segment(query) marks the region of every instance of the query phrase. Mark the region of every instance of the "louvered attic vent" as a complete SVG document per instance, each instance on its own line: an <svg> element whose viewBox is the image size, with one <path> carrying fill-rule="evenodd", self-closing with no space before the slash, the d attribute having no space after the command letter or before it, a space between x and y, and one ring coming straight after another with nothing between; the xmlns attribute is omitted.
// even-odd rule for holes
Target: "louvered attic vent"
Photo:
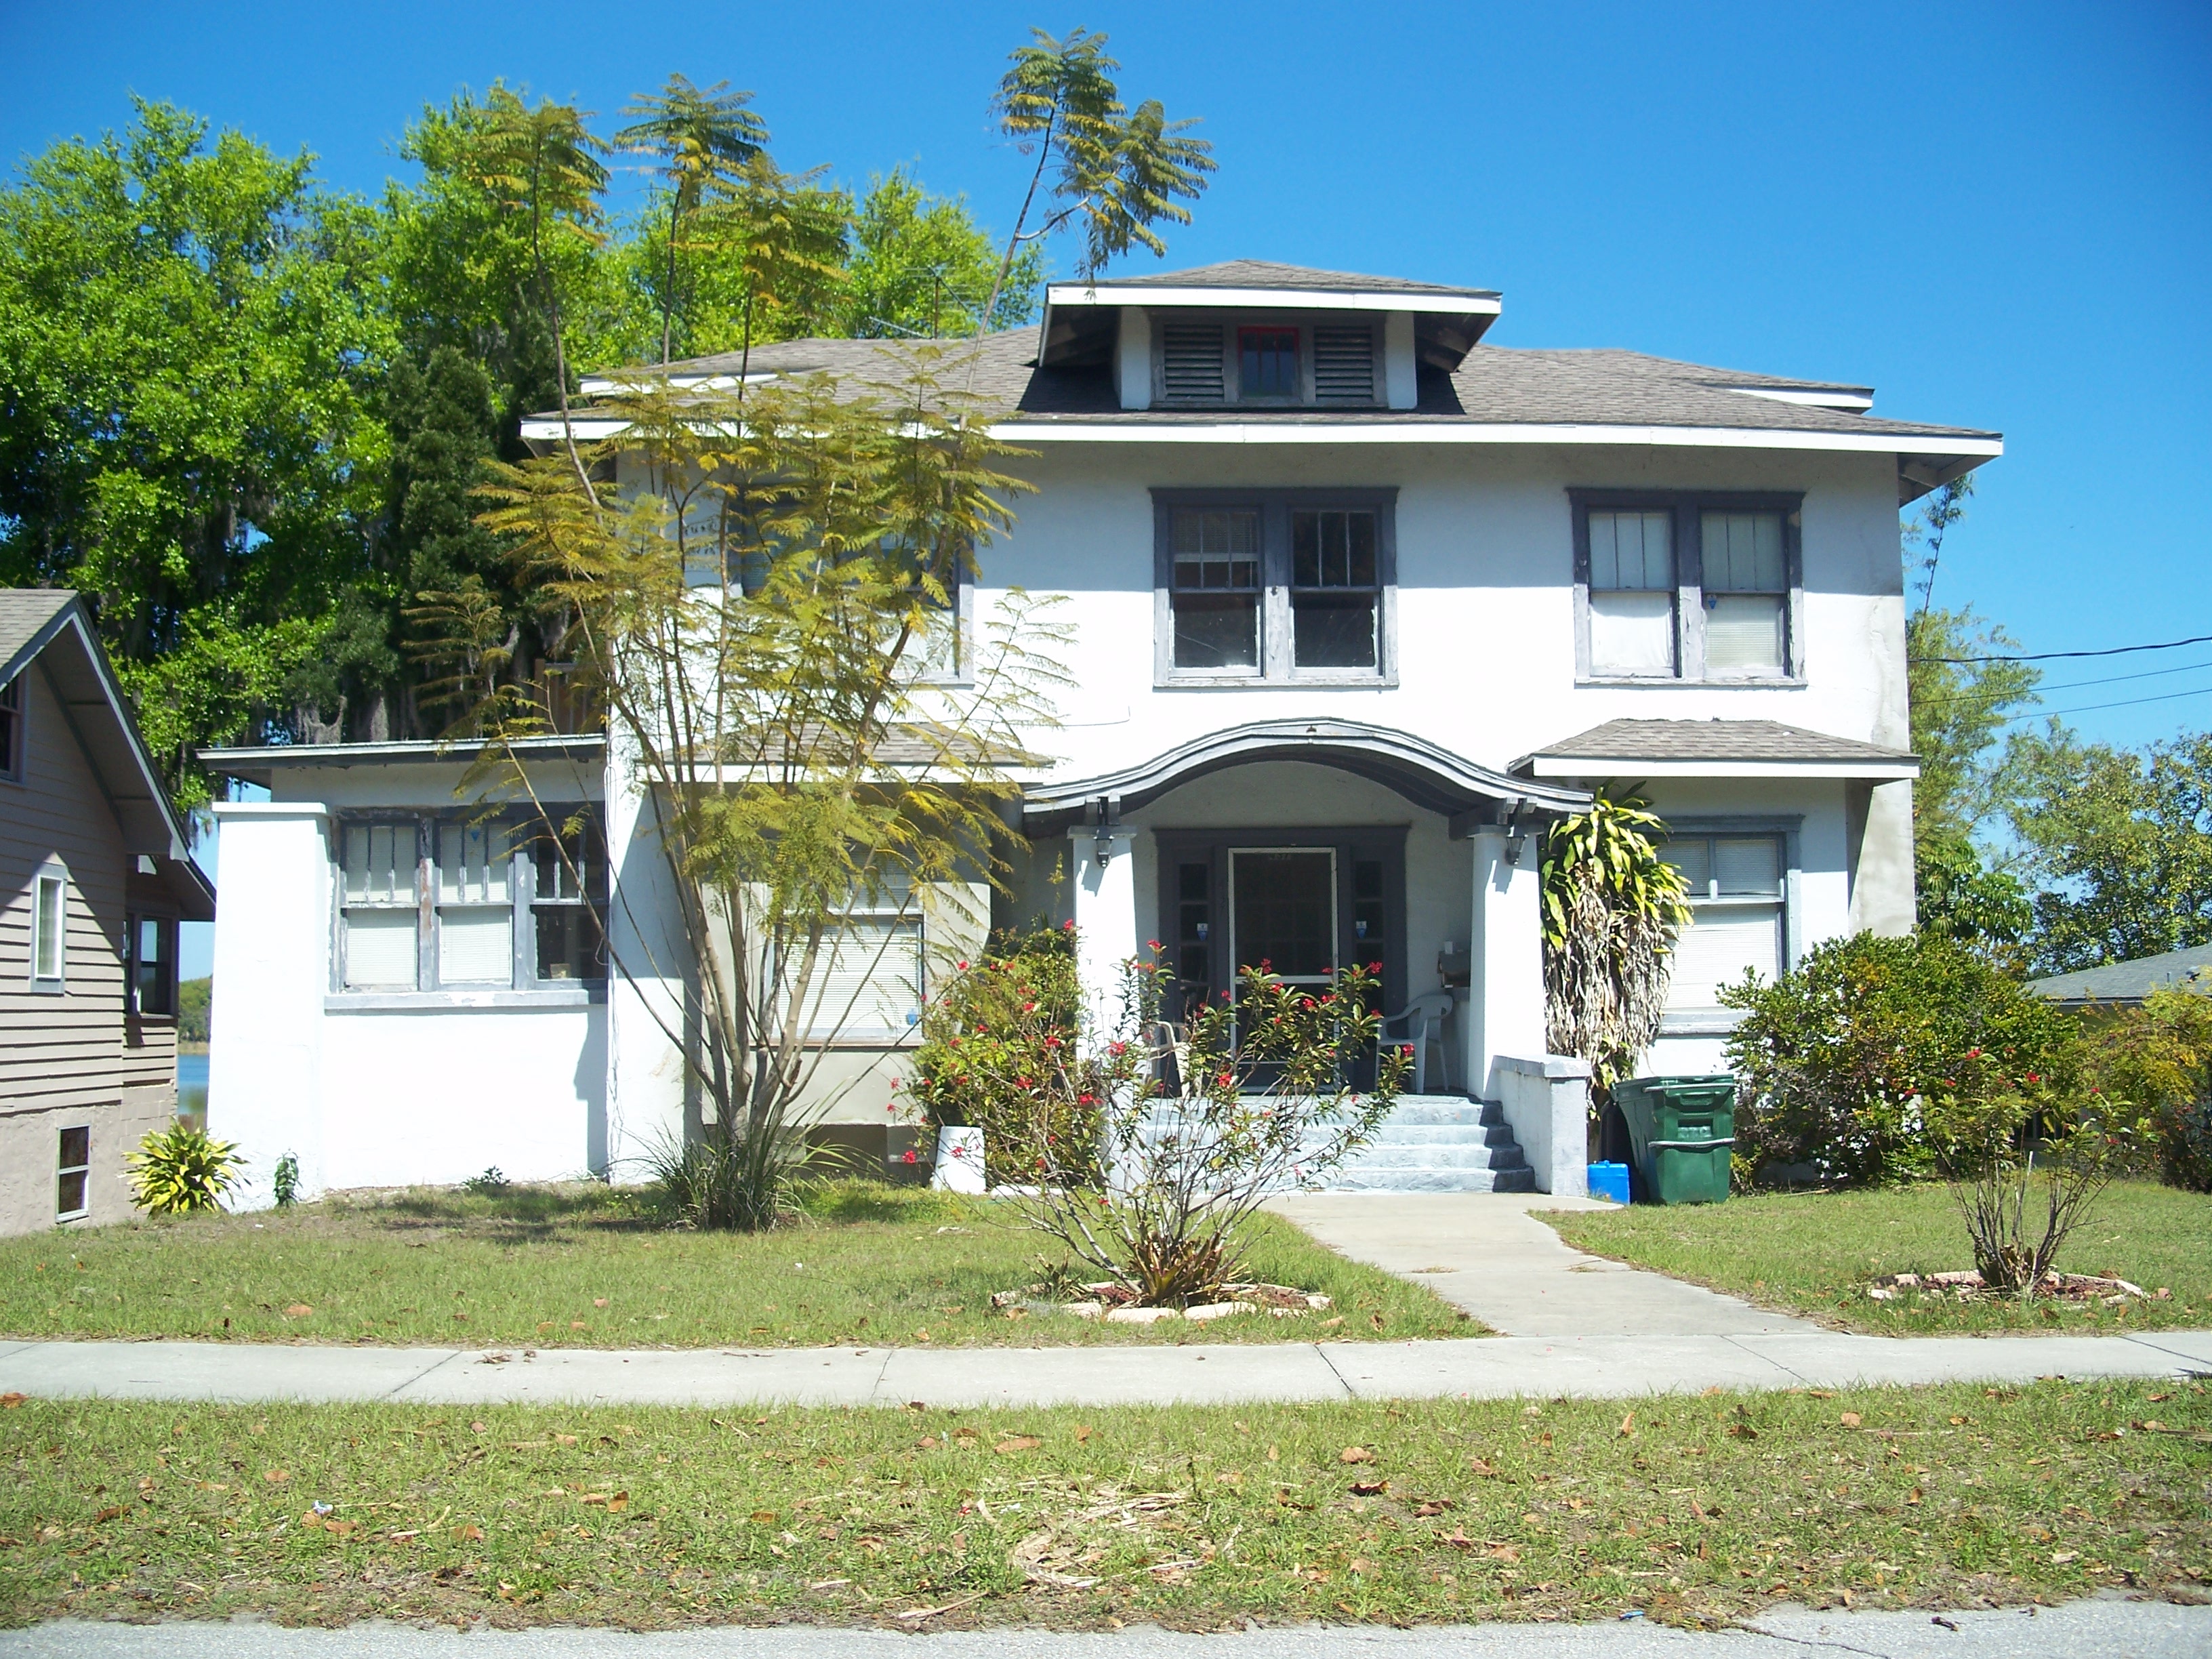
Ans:
<svg viewBox="0 0 2212 1659"><path fill-rule="evenodd" d="M1373 334L1369 325L1331 326L1316 325L1312 331L1316 402L1322 404L1371 404L1376 401L1375 392Z"/></svg>
<svg viewBox="0 0 2212 1659"><path fill-rule="evenodd" d="M1163 338L1163 388L1165 402L1220 404L1225 400L1225 392L1222 326L1217 324L1167 323Z"/></svg>

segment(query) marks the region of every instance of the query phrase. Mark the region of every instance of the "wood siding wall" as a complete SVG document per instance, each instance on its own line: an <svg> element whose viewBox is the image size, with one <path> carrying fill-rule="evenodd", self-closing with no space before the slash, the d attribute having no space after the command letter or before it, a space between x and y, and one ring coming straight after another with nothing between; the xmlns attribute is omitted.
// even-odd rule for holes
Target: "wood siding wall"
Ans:
<svg viewBox="0 0 2212 1659"><path fill-rule="evenodd" d="M84 1108L120 1103L125 1087L171 1086L174 1077L174 1021L126 1017L125 940L127 875L134 866L100 784L47 675L36 663L26 672L27 748L21 782L0 781L0 1113ZM34 876L53 857L66 866L65 990L59 995L31 990L30 957Z"/></svg>

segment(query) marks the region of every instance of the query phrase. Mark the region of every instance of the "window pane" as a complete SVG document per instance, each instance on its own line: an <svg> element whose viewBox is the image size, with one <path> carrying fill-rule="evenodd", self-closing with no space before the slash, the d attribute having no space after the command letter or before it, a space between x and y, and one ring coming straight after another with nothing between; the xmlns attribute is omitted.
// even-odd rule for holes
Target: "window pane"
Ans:
<svg viewBox="0 0 2212 1659"><path fill-rule="evenodd" d="M84 1169L89 1164L89 1127L72 1127L60 1130L58 1137L58 1168L63 1170Z"/></svg>
<svg viewBox="0 0 2212 1659"><path fill-rule="evenodd" d="M1715 872L1721 895L1780 895L1779 844L1771 837L1718 839L1714 844Z"/></svg>
<svg viewBox="0 0 2212 1659"><path fill-rule="evenodd" d="M921 923L912 919L857 919L848 923L833 946L819 980L812 1026L818 1034L898 1034L919 1020L922 999Z"/></svg>
<svg viewBox="0 0 2212 1659"><path fill-rule="evenodd" d="M1258 662L1258 599L1252 593L1193 593L1179 591L1172 596L1174 628L1174 664L1180 668L1257 667Z"/></svg>
<svg viewBox="0 0 2212 1659"><path fill-rule="evenodd" d="M1376 515L1368 512L1303 511L1292 514L1293 585L1300 588L1373 586L1376 581Z"/></svg>
<svg viewBox="0 0 2212 1659"><path fill-rule="evenodd" d="M344 894L348 903L383 902L410 903L415 897L416 835L412 823L349 825L344 836Z"/></svg>
<svg viewBox="0 0 2212 1659"><path fill-rule="evenodd" d="M1591 588L1649 592L1673 588L1674 582L1671 538L1672 514L1667 512L1592 512L1588 516L1591 556Z"/></svg>
<svg viewBox="0 0 2212 1659"><path fill-rule="evenodd" d="M33 922L35 934L33 975L40 979L60 978L63 969L63 937L65 921L64 884L59 877L42 876L37 878Z"/></svg>
<svg viewBox="0 0 2212 1659"><path fill-rule="evenodd" d="M1595 672L1664 675L1675 671L1673 595L1667 592L1593 592L1589 595L1591 666Z"/></svg>
<svg viewBox="0 0 2212 1659"><path fill-rule="evenodd" d="M1298 592L1292 595L1294 661L1297 667L1373 667L1376 664L1376 600L1372 592Z"/></svg>
<svg viewBox="0 0 2212 1659"><path fill-rule="evenodd" d="M87 1173L82 1170L60 1175L58 1183L57 1215L65 1216L81 1213L87 1209Z"/></svg>
<svg viewBox="0 0 2212 1659"><path fill-rule="evenodd" d="M1706 599L1706 657L1709 672L1782 673L1786 665L1786 635L1784 602L1780 596L1723 593Z"/></svg>
<svg viewBox="0 0 2212 1659"><path fill-rule="evenodd" d="M1703 585L1707 592L1781 592L1786 590L1781 514L1776 513L1705 513L1701 517L1704 568Z"/></svg>
<svg viewBox="0 0 2212 1659"><path fill-rule="evenodd" d="M504 903L511 896L511 860L508 832L500 825L442 823L438 828L437 898L440 903Z"/></svg>
<svg viewBox="0 0 2212 1659"><path fill-rule="evenodd" d="M1221 508L1177 508L1171 514L1171 549L1176 555L1256 555L1259 547L1258 514L1251 510Z"/></svg>
<svg viewBox="0 0 2212 1659"><path fill-rule="evenodd" d="M1296 329L1245 329L1240 331L1240 388L1243 397L1293 397L1298 391Z"/></svg>
<svg viewBox="0 0 2212 1659"><path fill-rule="evenodd" d="M410 908L350 910L346 914L345 983L350 989L414 989L417 978L416 913Z"/></svg>
<svg viewBox="0 0 2212 1659"><path fill-rule="evenodd" d="M598 918L591 908L580 904L560 904L535 911L537 978L545 981L586 980L605 977L604 951Z"/></svg>
<svg viewBox="0 0 2212 1659"><path fill-rule="evenodd" d="M1672 1008L1710 1008L1718 1006L1718 988L1741 980L1747 968L1771 982L1778 974L1781 953L1781 912L1779 905L1771 902L1699 906L1693 924L1680 932L1673 953L1668 1002Z"/></svg>
<svg viewBox="0 0 2212 1659"><path fill-rule="evenodd" d="M1694 898L1706 896L1711 876L1710 843L1703 839L1669 842L1662 851L1663 860L1681 872L1687 885L1689 896Z"/></svg>
<svg viewBox="0 0 2212 1659"><path fill-rule="evenodd" d="M1375 514L1361 512L1346 514L1348 579L1352 586L1372 586L1377 581L1376 520Z"/></svg>
<svg viewBox="0 0 2212 1659"><path fill-rule="evenodd" d="M1293 583L1298 586L1319 586L1322 564L1321 538L1321 514L1299 511L1292 514L1293 544Z"/></svg>
<svg viewBox="0 0 2212 1659"><path fill-rule="evenodd" d="M441 908L438 919L438 973L441 984L510 984L513 977L511 908L501 906Z"/></svg>

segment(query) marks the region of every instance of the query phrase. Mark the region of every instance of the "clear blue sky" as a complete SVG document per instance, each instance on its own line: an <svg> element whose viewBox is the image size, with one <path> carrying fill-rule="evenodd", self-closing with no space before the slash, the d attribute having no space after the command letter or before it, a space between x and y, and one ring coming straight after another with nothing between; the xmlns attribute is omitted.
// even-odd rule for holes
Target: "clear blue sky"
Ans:
<svg viewBox="0 0 2212 1659"><path fill-rule="evenodd" d="M1171 239L1171 265L1246 256L1499 287L1506 305L1491 340L1505 345L1616 346L1759 371L1873 383L1880 414L2002 429L2008 442L1948 550L1938 602L1969 600L2036 651L2086 649L2212 633L2204 526L2212 520L2212 339L2205 318L2212 236L2212 12L2203 4L1790 6L1094 5L1079 11L999 5L534 4L37 5L0 0L0 156L124 123L129 93L175 101L285 151L312 149L331 185L369 193L398 173L397 138L422 103L501 76L610 113L673 70L753 89L786 166L822 164L854 183L903 161L933 190L966 192L987 224L1011 219L1022 162L989 131L984 108L1004 55L1033 24L1109 30L1128 93L1204 118L1222 167L1191 228ZM2098 665L2051 665L2051 686L2194 664L2197 671L2051 692L2053 710L2185 691L2189 696L2069 716L2089 736L2132 744L2212 723L2212 647Z"/></svg>

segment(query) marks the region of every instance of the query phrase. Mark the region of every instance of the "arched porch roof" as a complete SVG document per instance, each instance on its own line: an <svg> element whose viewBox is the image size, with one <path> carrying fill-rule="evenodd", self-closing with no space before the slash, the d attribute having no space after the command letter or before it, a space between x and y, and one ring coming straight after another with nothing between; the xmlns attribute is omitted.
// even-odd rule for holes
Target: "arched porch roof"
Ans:
<svg viewBox="0 0 2212 1659"><path fill-rule="evenodd" d="M1468 823L1500 820L1518 811L1571 812L1586 809L1592 799L1588 792L1491 770L1419 737L1390 728L1342 720L1289 720L1249 723L1207 733L1133 767L1089 778L1034 784L1024 792L1024 818L1032 831L1098 817L1103 801L1107 821L1148 805L1176 787L1229 768L1269 761L1294 761L1336 768L1385 786L1419 807Z"/></svg>

